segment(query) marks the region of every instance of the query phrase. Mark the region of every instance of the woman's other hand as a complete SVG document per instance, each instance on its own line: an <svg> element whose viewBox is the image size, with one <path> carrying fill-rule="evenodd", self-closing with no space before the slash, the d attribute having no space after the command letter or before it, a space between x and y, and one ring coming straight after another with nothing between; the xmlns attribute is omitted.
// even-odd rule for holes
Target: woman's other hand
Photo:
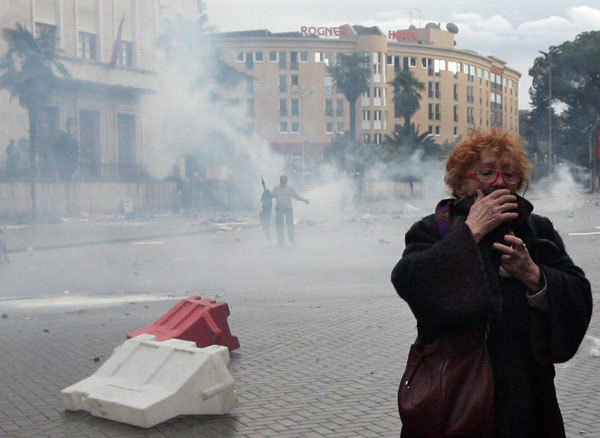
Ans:
<svg viewBox="0 0 600 438"><path fill-rule="evenodd" d="M469 212L466 222L470 229L477 243L479 243L484 236L503 222L512 220L518 217L518 213L514 211L519 206L516 202L517 198L507 189L498 189L485 196L482 190L477 190L477 197Z"/></svg>
<svg viewBox="0 0 600 438"><path fill-rule="evenodd" d="M501 267L512 277L518 280L526 286L530 291L536 291L538 287L541 272L539 266L536 265L531 258L528 250L523 240L511 234L505 235L506 245L499 243L494 243L493 247L502 253L501 260Z"/></svg>

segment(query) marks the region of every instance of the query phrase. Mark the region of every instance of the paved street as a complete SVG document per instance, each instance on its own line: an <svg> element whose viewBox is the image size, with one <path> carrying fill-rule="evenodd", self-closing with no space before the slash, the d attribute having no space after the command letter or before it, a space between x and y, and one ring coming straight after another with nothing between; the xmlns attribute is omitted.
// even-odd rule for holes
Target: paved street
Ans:
<svg viewBox="0 0 600 438"><path fill-rule="evenodd" d="M5 233L11 249L11 263L0 265L0 312L8 317L0 319L0 436L22 437L397 437L401 426L396 409L396 390L409 346L415 335L415 322L408 308L396 295L389 281L390 271L402 252L404 232L422 214L427 214L433 206L424 201L411 203L422 211L403 210L403 200L396 205L372 205L356 213L310 221L301 218L296 230L299 244L278 249L273 242L265 242L255 218L243 216L223 218L177 214L129 219L97 218L31 226L7 226ZM60 390L92 374L125 339L126 333L152 323L182 298L198 295L230 303L229 327L242 346L232 354L231 370L241 404L228 415L180 417L146 430L93 417L85 412L65 412L60 397ZM600 319L596 312L586 338L575 358L566 364L558 365L556 383L569 437L600 437L600 357L590 354L600 349ZM583 196L567 207L548 199L534 202L539 212L553 218L574 260L584 268L594 287L596 307L600 288L600 271L597 266L598 231L600 208L597 197Z"/></svg>

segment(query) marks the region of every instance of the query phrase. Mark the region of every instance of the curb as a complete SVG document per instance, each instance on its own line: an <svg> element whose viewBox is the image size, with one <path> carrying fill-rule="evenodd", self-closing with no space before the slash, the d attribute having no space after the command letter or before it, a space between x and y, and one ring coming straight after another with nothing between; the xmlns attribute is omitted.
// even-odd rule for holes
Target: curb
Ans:
<svg viewBox="0 0 600 438"><path fill-rule="evenodd" d="M181 233L169 234L150 235L137 237L127 237L104 240L99 240L57 244L44 245L29 247L19 247L7 250L9 254L27 252L31 250L36 251L70 248L96 245L109 244L138 241L152 239L171 237L177 237L195 235L209 232L212 230L204 230L200 231L193 231Z"/></svg>

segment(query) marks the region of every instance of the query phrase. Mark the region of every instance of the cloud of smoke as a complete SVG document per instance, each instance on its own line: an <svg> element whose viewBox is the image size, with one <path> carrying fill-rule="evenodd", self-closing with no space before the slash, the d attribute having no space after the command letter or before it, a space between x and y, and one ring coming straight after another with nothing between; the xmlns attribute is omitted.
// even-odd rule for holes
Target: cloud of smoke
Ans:
<svg viewBox="0 0 600 438"><path fill-rule="evenodd" d="M585 188L580 182L576 182L573 176L572 169L577 169L576 165L564 163L558 163L553 170L553 175L544 177L534 183L529 190L526 196L531 199L536 199L535 203L536 211L543 213L564 210L569 210L581 207L584 201L581 195Z"/></svg>
<svg viewBox="0 0 600 438"><path fill-rule="evenodd" d="M231 89L225 88L215 82L216 57L207 33L196 20L177 15L169 17L159 42L162 48L158 61L158 91L144 100L145 112L148 116L145 129L146 143L145 159L149 174L160 179L174 174L174 166L182 162L182 156L195 161L199 179L221 179L230 207L245 207L257 203L260 196L260 175L272 180L282 171L283 160L271 152L267 142L255 134L247 133L245 99L239 99L239 104L232 103L244 89L245 83ZM226 168L228 172L218 171Z"/></svg>

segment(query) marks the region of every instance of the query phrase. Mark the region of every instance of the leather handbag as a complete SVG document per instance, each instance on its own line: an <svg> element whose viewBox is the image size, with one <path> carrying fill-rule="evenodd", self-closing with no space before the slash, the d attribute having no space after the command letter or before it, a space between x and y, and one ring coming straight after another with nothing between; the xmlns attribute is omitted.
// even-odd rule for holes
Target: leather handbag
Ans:
<svg viewBox="0 0 600 438"><path fill-rule="evenodd" d="M406 367L398 392L398 406L403 428L403 436L428 437L487 437L493 435L494 387L492 369L484 335L477 330L463 332L443 334L433 344L423 345L417 340L410 348Z"/></svg>

